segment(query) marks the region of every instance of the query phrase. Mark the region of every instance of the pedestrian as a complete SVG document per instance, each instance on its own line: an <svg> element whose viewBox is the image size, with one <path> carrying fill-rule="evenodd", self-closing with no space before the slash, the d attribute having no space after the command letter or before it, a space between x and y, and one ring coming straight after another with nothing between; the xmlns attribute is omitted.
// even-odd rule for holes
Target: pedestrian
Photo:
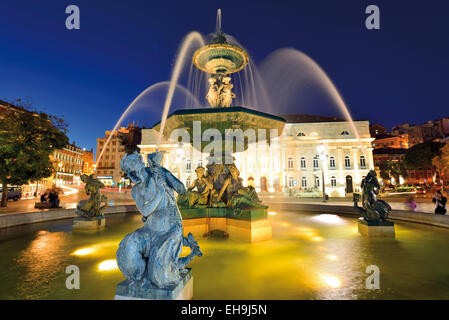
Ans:
<svg viewBox="0 0 449 320"><path fill-rule="evenodd" d="M53 188L50 193L48 197L50 203L52 208L57 208L61 207L59 205L60 201L58 196L58 192L56 188Z"/></svg>
<svg viewBox="0 0 449 320"><path fill-rule="evenodd" d="M416 202L414 198L414 196L409 196L406 200L406 205L412 210L410 211L415 211L417 206Z"/></svg>
<svg viewBox="0 0 449 320"><path fill-rule="evenodd" d="M435 214L439 214L444 215L446 214L446 206L447 198L443 196L442 192L439 189L434 195L433 199L432 200L436 205L435 210Z"/></svg>

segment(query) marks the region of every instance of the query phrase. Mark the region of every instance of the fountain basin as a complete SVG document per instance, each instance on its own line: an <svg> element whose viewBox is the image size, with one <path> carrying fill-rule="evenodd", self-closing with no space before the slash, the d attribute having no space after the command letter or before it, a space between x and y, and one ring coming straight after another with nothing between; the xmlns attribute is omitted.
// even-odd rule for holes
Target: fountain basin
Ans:
<svg viewBox="0 0 449 320"><path fill-rule="evenodd" d="M241 71L247 64L249 60L247 53L241 48L237 46L225 43L213 43L205 46L197 50L193 56L193 62L198 69L210 74L224 74L222 75L230 74Z"/></svg>

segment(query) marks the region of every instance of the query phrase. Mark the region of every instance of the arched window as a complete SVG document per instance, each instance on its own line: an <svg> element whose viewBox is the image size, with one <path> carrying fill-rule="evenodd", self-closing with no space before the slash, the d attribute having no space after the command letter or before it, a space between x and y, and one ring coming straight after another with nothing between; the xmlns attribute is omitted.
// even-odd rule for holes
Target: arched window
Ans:
<svg viewBox="0 0 449 320"><path fill-rule="evenodd" d="M320 179L317 175L315 178L315 187L319 187L320 185Z"/></svg>
<svg viewBox="0 0 449 320"><path fill-rule="evenodd" d="M347 131L343 131L342 130L341 135L348 135L351 134Z"/></svg>
<svg viewBox="0 0 449 320"><path fill-rule="evenodd" d="M293 169L293 160L290 156L290 158L288 158L288 169Z"/></svg>
<svg viewBox="0 0 449 320"><path fill-rule="evenodd" d="M191 170L191 160L187 160L186 165L186 170Z"/></svg>
<svg viewBox="0 0 449 320"><path fill-rule="evenodd" d="M306 167L306 161L305 157L301 157L300 162L301 169L305 169Z"/></svg>
<svg viewBox="0 0 449 320"><path fill-rule="evenodd" d="M366 167L366 160L364 156L362 156L364 155L360 156L360 165L362 169L365 169Z"/></svg>
<svg viewBox="0 0 449 320"><path fill-rule="evenodd" d="M307 187L307 181L306 177L302 177L301 183L302 187Z"/></svg>
<svg viewBox="0 0 449 320"><path fill-rule="evenodd" d="M202 159L198 161L198 167L202 167Z"/></svg>
<svg viewBox="0 0 449 320"><path fill-rule="evenodd" d="M330 162L329 164L331 169L335 169L336 167L335 157L333 156L330 157Z"/></svg>
<svg viewBox="0 0 449 320"><path fill-rule="evenodd" d="M305 136L305 133L303 132L299 132L297 136L301 136L301 137Z"/></svg>
<svg viewBox="0 0 449 320"><path fill-rule="evenodd" d="M313 159L313 167L314 169L318 169L319 167L319 160L318 162L319 157L317 156L316 155Z"/></svg>
<svg viewBox="0 0 449 320"><path fill-rule="evenodd" d="M289 187L294 187L294 182L293 177L289 177L288 182Z"/></svg>
<svg viewBox="0 0 449 320"><path fill-rule="evenodd" d="M331 178L331 185L332 187L336 187L337 183L336 178L337 177L333 176Z"/></svg>
<svg viewBox="0 0 449 320"><path fill-rule="evenodd" d="M350 158L349 156L345 156L345 167L347 168L351 168L351 163Z"/></svg>

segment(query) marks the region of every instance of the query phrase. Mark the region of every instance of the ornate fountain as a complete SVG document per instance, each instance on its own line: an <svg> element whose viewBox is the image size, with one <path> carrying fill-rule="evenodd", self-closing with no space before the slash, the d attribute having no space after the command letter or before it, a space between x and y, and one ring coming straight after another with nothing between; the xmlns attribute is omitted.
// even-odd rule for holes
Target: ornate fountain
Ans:
<svg viewBox="0 0 449 320"><path fill-rule="evenodd" d="M248 55L245 50L237 46L228 43L224 34L221 29L218 29L214 38L209 44L197 50L193 56L193 62L196 67L201 70L212 75L209 81L210 87L206 97L211 107L219 108L230 107L233 99L235 95L232 91L233 85L231 79L228 75L238 72L245 68L249 61Z"/></svg>

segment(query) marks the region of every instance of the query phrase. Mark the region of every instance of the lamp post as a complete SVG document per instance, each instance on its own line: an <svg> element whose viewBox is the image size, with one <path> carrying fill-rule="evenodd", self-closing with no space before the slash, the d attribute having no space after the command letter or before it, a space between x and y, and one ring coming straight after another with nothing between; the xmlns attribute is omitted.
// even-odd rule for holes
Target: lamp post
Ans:
<svg viewBox="0 0 449 320"><path fill-rule="evenodd" d="M322 175L322 186L323 202L326 202L325 183L324 170L326 155L326 146L322 143L317 147L317 151L319 155L321 162L322 169L321 167Z"/></svg>

